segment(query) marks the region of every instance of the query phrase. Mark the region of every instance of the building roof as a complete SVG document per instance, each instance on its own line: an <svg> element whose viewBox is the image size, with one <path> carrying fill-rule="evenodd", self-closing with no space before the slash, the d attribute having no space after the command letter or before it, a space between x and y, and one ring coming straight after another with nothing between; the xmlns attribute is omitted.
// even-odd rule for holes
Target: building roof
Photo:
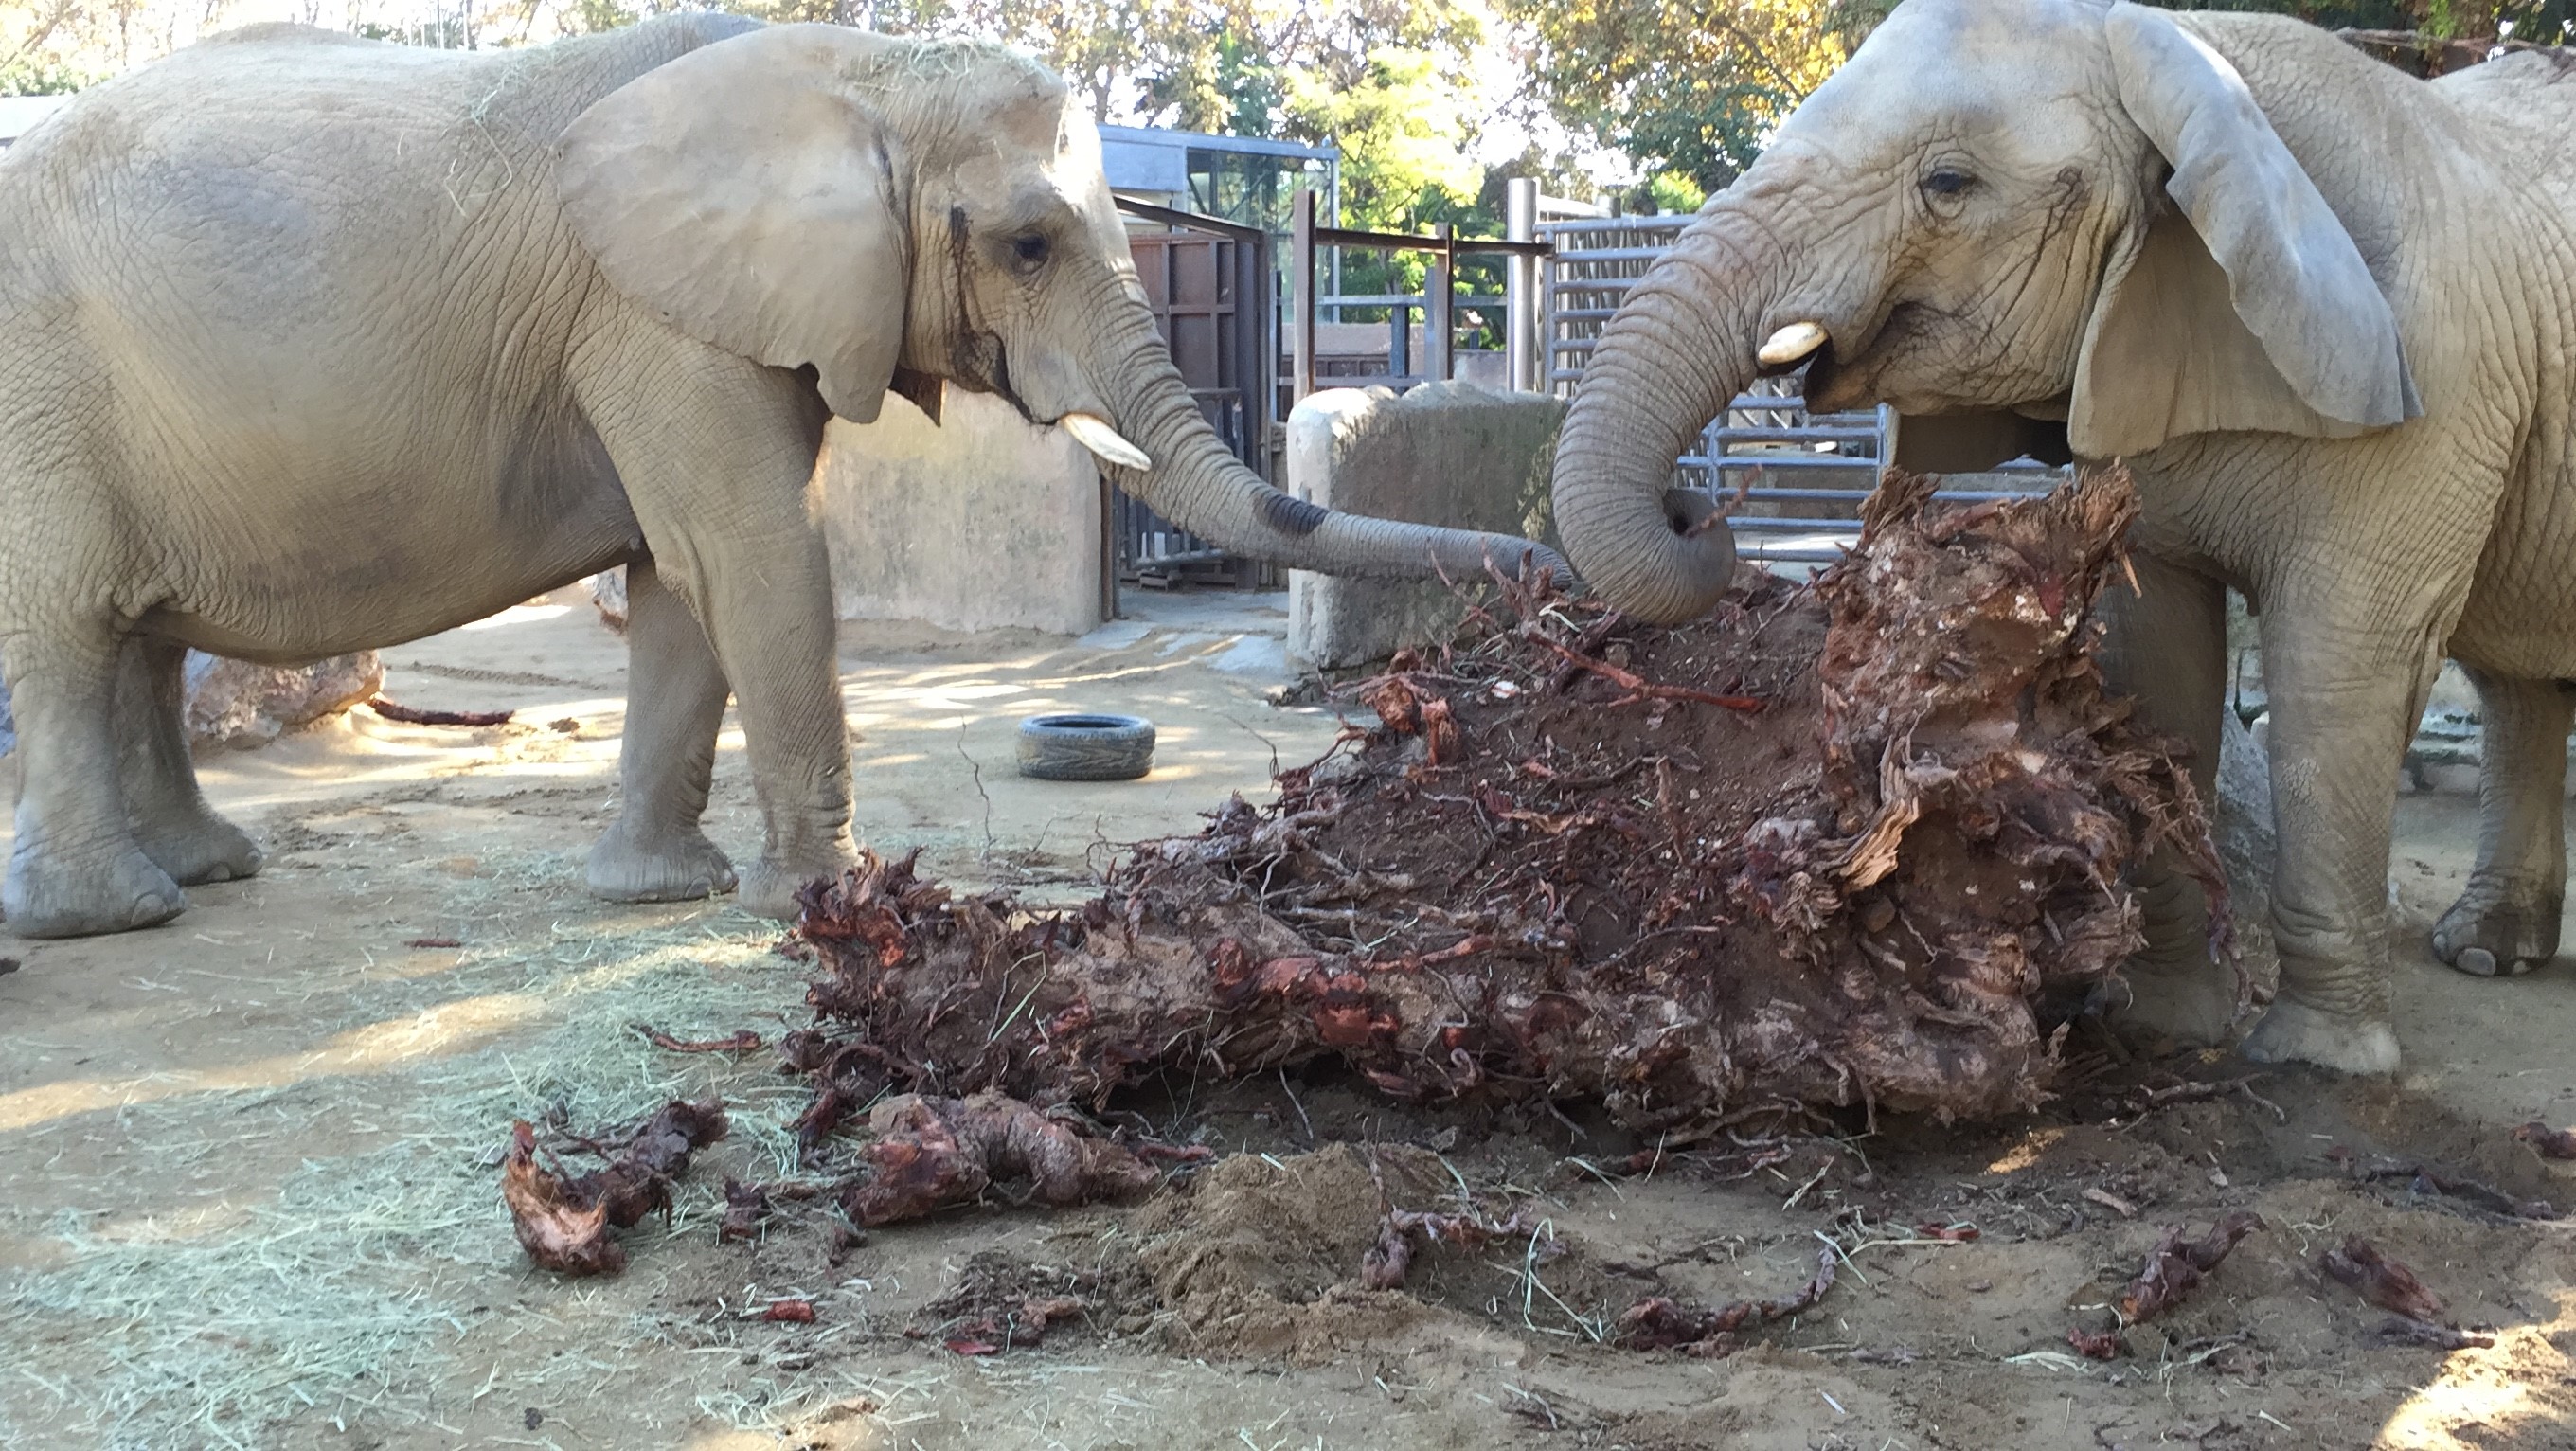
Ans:
<svg viewBox="0 0 2576 1451"><path fill-rule="evenodd" d="M1162 129L1102 125L1098 128L1102 143L1104 169L1114 190L1174 194L1188 190L1188 154L1195 150L1296 160L1339 160L1339 149L1281 141Z"/></svg>

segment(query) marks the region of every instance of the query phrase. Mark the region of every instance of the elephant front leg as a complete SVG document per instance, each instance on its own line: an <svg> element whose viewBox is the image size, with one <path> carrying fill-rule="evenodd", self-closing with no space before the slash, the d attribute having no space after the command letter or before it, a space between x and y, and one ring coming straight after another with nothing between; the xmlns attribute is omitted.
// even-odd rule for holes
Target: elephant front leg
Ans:
<svg viewBox="0 0 2576 1451"><path fill-rule="evenodd" d="M2387 878L2396 778L2437 659L2428 646L2430 630L2374 627L2336 610L2267 601L2263 637L2271 720L2271 773L2279 847L2272 900L2281 978L2276 999L2240 1050L2258 1062L2302 1061L2360 1075L2393 1073L2400 1053L2392 1027Z"/></svg>
<svg viewBox="0 0 2576 1451"><path fill-rule="evenodd" d="M708 802L717 736L730 686L704 632L685 604L662 585L655 566L648 559L628 565L629 702L620 757L621 807L619 816L590 854L586 878L592 894L612 901L688 901L732 890L738 880L730 860L704 834L700 822Z"/></svg>
<svg viewBox="0 0 2576 1451"><path fill-rule="evenodd" d="M629 625L654 643L638 646L638 691L653 688L664 668L676 671L679 703L650 702L629 725L627 780L643 782L658 818L645 828L663 842L705 803L703 752L709 750L725 681L737 702L764 826L763 855L739 880L741 906L772 917L794 917L800 886L853 864L849 743L841 692L827 554L812 487L827 414L811 387L790 373L758 367L646 325L626 334L628 349L609 359L584 399L643 530L662 592L677 592L713 654L714 675L689 663L681 617L660 609L653 624L636 615Z"/></svg>
<svg viewBox="0 0 2576 1451"><path fill-rule="evenodd" d="M186 647L137 635L126 640L119 659L116 716L121 754L119 774L128 818L144 853L180 886L245 879L258 873L265 856L249 836L211 809L198 786L187 738L184 671Z"/></svg>
<svg viewBox="0 0 2576 1451"><path fill-rule="evenodd" d="M2213 811L2222 712L2225 708L2225 589L2216 579L2141 555L2132 558L2138 590L2114 584L2096 606L2107 628L2101 660L2111 688L2134 697L2147 724L2190 744L2192 778L2205 807ZM2208 903L2202 886L2185 870L2171 846L2162 846L2138 868L2134 880L2147 944L2124 968L2129 1000L2115 1015L2122 1027L2205 1047L2225 1042L2241 1009L2237 975L2231 966L2213 960L2208 945Z"/></svg>
<svg viewBox="0 0 2576 1451"><path fill-rule="evenodd" d="M2576 699L2559 681L2498 678L2472 668L2467 670L2481 697L2484 736L2480 788L2480 850L2466 890L2435 926L2431 945L2439 958L2461 972L2484 977L2521 975L2549 961L2557 951L2566 877L2563 819L2567 742Z"/></svg>
<svg viewBox="0 0 2576 1451"><path fill-rule="evenodd" d="M23 937L71 937L121 931L158 924L177 915L186 904L179 886L143 849L127 817L119 782L119 751L112 715L117 689L119 641L104 622L71 630L30 630L11 635L5 661L21 764L15 840L5 877L0 879L0 911L10 932Z"/></svg>

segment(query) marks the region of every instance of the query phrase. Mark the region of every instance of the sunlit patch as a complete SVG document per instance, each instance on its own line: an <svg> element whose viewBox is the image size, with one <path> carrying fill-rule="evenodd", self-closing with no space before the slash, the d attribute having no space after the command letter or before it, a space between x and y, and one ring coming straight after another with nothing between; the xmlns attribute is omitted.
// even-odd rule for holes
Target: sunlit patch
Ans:
<svg viewBox="0 0 2576 1451"><path fill-rule="evenodd" d="M2045 1127L2031 1130L2022 1140L1987 1166L1987 1173L2001 1174L2018 1172L2036 1166L2042 1157L2064 1137L2067 1131L2064 1127Z"/></svg>
<svg viewBox="0 0 2576 1451"><path fill-rule="evenodd" d="M556 618L571 612L572 605L529 605L523 604L506 609L496 614L460 627L464 630L480 630L532 623Z"/></svg>
<svg viewBox="0 0 2576 1451"><path fill-rule="evenodd" d="M473 1049L538 1015L542 1003L535 996L514 993L468 998L341 1033L314 1050L264 1058L226 1068L150 1074L124 1078L86 1078L56 1082L0 1096L0 1131L19 1130L73 1114L119 1108L188 1094L266 1089L324 1076L376 1073Z"/></svg>
<svg viewBox="0 0 2576 1451"><path fill-rule="evenodd" d="M2493 1347L2461 1350L2447 1355L2436 1378L2410 1395L2382 1427L2372 1445L2392 1451L2478 1451L2500 1444L2541 1444L2528 1438L2545 1427L2564 1429L2558 1410L2534 1400L2532 1386L2564 1384L2571 1364L2550 1338L2576 1323L2576 1289L2556 1292L2557 1316L2552 1324L2515 1326L2498 1332Z"/></svg>

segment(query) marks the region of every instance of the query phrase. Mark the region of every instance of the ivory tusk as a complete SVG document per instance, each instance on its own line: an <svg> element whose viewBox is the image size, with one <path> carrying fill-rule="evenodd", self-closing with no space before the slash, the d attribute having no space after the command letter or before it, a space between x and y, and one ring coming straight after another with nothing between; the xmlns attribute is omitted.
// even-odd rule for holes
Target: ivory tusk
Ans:
<svg viewBox="0 0 2576 1451"><path fill-rule="evenodd" d="M1080 444L1105 463L1140 471L1149 470L1154 466L1151 458L1143 450L1120 434L1104 419L1090 413L1069 413L1058 419L1058 424Z"/></svg>
<svg viewBox="0 0 2576 1451"><path fill-rule="evenodd" d="M1769 367L1780 367L1794 364L1804 360L1824 346L1830 340L1826 330L1813 321L1799 321L1782 327L1763 343L1757 354L1760 363Z"/></svg>

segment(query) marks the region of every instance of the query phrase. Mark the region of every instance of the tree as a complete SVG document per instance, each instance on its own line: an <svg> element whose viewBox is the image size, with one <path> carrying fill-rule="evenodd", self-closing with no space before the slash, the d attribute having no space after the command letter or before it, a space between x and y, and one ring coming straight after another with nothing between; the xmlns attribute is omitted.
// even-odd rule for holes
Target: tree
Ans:
<svg viewBox="0 0 2576 1451"><path fill-rule="evenodd" d="M1839 7L1816 0L1506 0L1507 12L1525 28L1530 40L1533 77L1553 113L1569 128L1632 157L1646 170L1679 173L1707 192L1722 189L1758 154L1771 129L1847 57Z"/></svg>

